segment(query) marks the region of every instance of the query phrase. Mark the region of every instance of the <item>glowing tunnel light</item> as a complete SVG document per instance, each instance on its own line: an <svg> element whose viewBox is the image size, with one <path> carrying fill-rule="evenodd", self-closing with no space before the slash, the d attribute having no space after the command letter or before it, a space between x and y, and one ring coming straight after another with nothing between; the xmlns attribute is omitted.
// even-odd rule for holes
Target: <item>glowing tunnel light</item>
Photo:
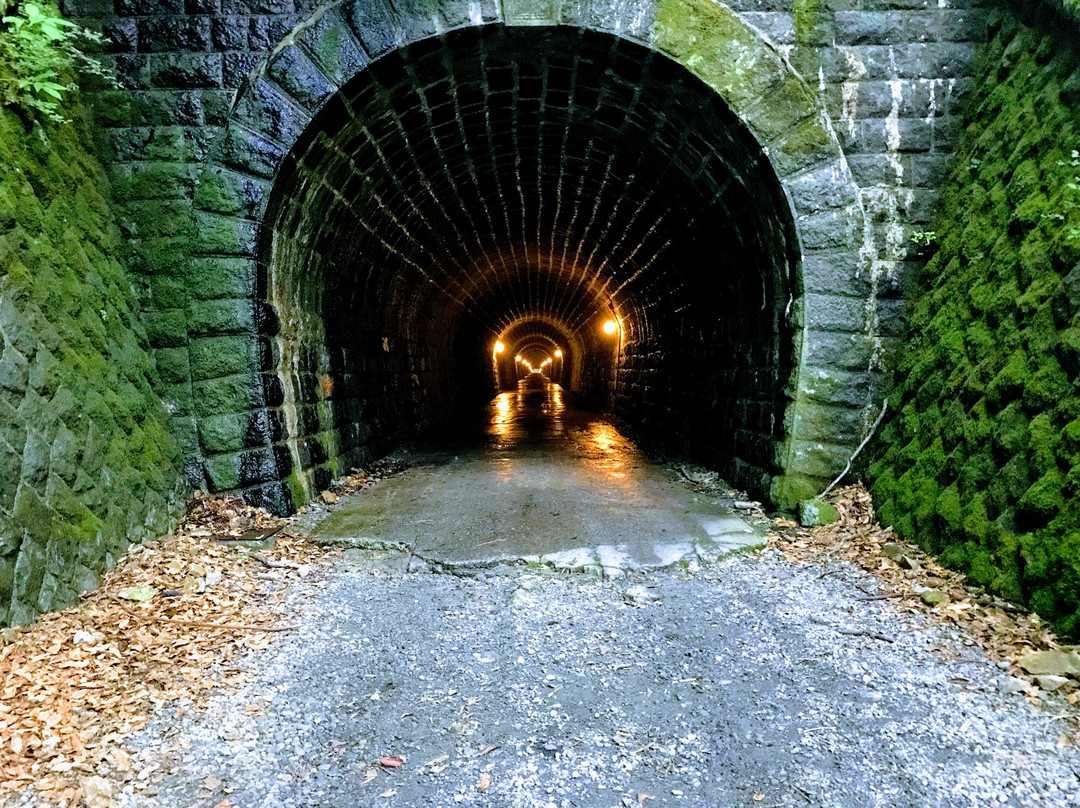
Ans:
<svg viewBox="0 0 1080 808"><path fill-rule="evenodd" d="M505 348L504 344L500 341L497 341L494 346L494 353L498 354L504 352Z"/></svg>
<svg viewBox="0 0 1080 808"><path fill-rule="evenodd" d="M556 349L553 355L557 358L561 358L563 355L563 353L561 349Z"/></svg>
<svg viewBox="0 0 1080 808"><path fill-rule="evenodd" d="M618 328L618 323L614 320L607 320L603 325L603 330L605 334L609 335L613 335L617 332Z"/></svg>

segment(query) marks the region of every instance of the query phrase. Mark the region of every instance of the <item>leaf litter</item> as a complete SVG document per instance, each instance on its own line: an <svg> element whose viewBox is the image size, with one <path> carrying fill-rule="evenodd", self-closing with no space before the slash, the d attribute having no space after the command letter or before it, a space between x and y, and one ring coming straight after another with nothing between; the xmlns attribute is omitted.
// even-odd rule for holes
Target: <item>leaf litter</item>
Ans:
<svg viewBox="0 0 1080 808"><path fill-rule="evenodd" d="M174 535L133 546L97 590L83 593L81 603L60 612L43 615L31 627L3 629L0 651L0 795L33 787L44 800L73 807L81 802L94 808L115 806L110 780L141 783L150 771L138 772L119 743L145 725L155 704L184 697L201 709L212 692L234 689L245 682L246 674L234 664L239 655L268 647L274 632L291 629L273 608L285 597L283 588L266 582L266 566L278 579L309 574L334 555L290 531L291 521L276 518L233 497L197 495ZM238 541L264 539L276 536L273 546L256 554Z"/></svg>
<svg viewBox="0 0 1080 808"><path fill-rule="evenodd" d="M374 462L364 468L333 482L329 491L323 492L324 501L335 502L342 496L358 493L377 481L400 474L408 468L408 464L401 460L388 458Z"/></svg>

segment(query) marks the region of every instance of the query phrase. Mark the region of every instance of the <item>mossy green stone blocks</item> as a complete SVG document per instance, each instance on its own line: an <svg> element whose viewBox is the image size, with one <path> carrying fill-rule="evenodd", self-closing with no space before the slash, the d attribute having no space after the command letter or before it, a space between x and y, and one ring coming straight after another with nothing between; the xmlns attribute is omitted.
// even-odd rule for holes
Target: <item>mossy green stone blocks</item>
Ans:
<svg viewBox="0 0 1080 808"><path fill-rule="evenodd" d="M257 377L251 373L240 373L230 376L194 382L192 386L193 411L198 416L203 417L224 414L244 412L261 404L261 390Z"/></svg>
<svg viewBox="0 0 1080 808"><path fill-rule="evenodd" d="M835 506L820 499L816 498L802 501L799 508L800 525L811 527L832 524L840 518Z"/></svg>
<svg viewBox="0 0 1080 808"><path fill-rule="evenodd" d="M192 296L196 299L237 299L248 297L256 282L256 266L253 260L243 257L195 257L190 260L187 276Z"/></svg>
<svg viewBox="0 0 1080 808"><path fill-rule="evenodd" d="M248 335L233 335L231 336L208 337L192 340L189 347L191 376L194 381L198 381L240 374L250 370L256 364L258 345L256 337Z"/></svg>
<svg viewBox="0 0 1080 808"><path fill-rule="evenodd" d="M249 297L229 299L199 300L189 305L187 312L188 332L193 337L205 337L223 335L252 334L257 330L253 302Z"/></svg>
<svg viewBox="0 0 1080 808"><path fill-rule="evenodd" d="M181 307L148 312L144 316L144 320L147 336L151 345L158 348L186 346L188 332L186 318L186 309Z"/></svg>
<svg viewBox="0 0 1080 808"><path fill-rule="evenodd" d="M1080 109L1059 88L1080 70L1075 52L1048 45L1052 39L1002 10L1000 27L982 54L965 133L943 193L935 223L938 248L913 289L910 347L898 360L897 414L883 429L869 473L880 518L904 536L940 553L943 561L966 572L971 580L1031 606L1063 632L1080 632L1080 452L1080 338L1075 316L1080 306L1080 242L1067 235L1080 224L1080 205L1066 203L1077 171L1066 156L1080 146ZM1034 56L1041 50L1056 55L1041 62Z"/></svg>
<svg viewBox="0 0 1080 808"><path fill-rule="evenodd" d="M195 211L195 221L200 236L194 252L205 254L218 254L228 256L250 256L255 254L257 243L257 228L255 223L249 221L203 211Z"/></svg>
<svg viewBox="0 0 1080 808"><path fill-rule="evenodd" d="M207 458L204 462L207 478L213 490L224 491L240 487L241 473L240 466L241 454L218 454Z"/></svg>
<svg viewBox="0 0 1080 808"><path fill-rule="evenodd" d="M246 412L205 418L200 421L198 427L202 449L207 454L238 452L244 448L248 422L250 417Z"/></svg>
<svg viewBox="0 0 1080 808"><path fill-rule="evenodd" d="M190 377L189 350L185 347L178 348L164 348L156 351L155 356L159 377L162 382L168 384L184 384Z"/></svg>
<svg viewBox="0 0 1080 808"><path fill-rule="evenodd" d="M0 111L0 218L12 224L0 239L0 334L4 346L0 364L0 622L28 623L38 612L69 605L131 540L166 529L179 504L179 455L162 402L152 390L158 377L128 275L117 259L124 247L103 190L103 174L85 145L82 124L41 125L30 132L8 112ZM152 327L159 344L179 344L187 333L164 313ZM143 180L181 193L188 173L163 171ZM185 375L183 357L166 354L166 374L177 379ZM160 294L181 294L159 287ZM177 232L170 224L161 233Z"/></svg>

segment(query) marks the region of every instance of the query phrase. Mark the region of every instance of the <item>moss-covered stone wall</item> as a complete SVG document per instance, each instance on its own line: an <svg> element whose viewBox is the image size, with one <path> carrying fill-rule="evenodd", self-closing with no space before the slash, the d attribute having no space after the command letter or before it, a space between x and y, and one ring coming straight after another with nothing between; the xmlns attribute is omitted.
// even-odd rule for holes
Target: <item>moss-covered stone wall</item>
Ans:
<svg viewBox="0 0 1080 808"><path fill-rule="evenodd" d="M932 255L911 293L910 346L899 362L892 420L881 434L879 457L868 473L881 520L967 573L970 580L1030 606L1068 635L1080 634L1080 182L1080 28L1049 7L1030 10L1027 23L1011 9L994 12L990 41L981 54L963 136L945 185L933 231Z"/></svg>
<svg viewBox="0 0 1080 808"><path fill-rule="evenodd" d="M153 388L157 375L125 271L116 258L122 242L106 199L102 169L88 150L84 129L78 124L36 124L30 128L12 112L0 109L0 496L0 623L24 624L40 612L71 604L82 590L96 586L98 576L130 542L167 530L178 507L179 458L176 444L166 429L167 415Z"/></svg>

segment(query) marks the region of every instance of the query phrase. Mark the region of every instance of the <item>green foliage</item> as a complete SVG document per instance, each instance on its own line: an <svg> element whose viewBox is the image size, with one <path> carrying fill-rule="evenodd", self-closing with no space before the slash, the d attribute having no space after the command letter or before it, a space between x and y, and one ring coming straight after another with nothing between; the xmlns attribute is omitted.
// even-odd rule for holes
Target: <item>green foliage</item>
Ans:
<svg viewBox="0 0 1080 808"><path fill-rule="evenodd" d="M98 60L84 52L83 47L101 43L101 37L59 16L53 9L28 2L22 4L15 12L0 19L5 27L0 32L0 104L20 110L27 115L59 123L67 120L61 108L64 97L74 84L72 76L75 71L113 81Z"/></svg>
<svg viewBox="0 0 1080 808"><path fill-rule="evenodd" d="M1062 205L1066 211L1075 211L1080 209L1080 172L1077 172L1065 186L1065 192L1063 196ZM1075 149L1071 150L1071 159L1067 162L1063 160L1058 161L1058 166L1067 166L1075 170L1080 168L1080 150ZM1074 224L1066 228L1066 237L1072 241L1080 240L1080 227ZM1060 214L1060 221L1064 222L1066 217L1064 214Z"/></svg>
<svg viewBox="0 0 1080 808"><path fill-rule="evenodd" d="M1032 607L1064 633L1080 637L1080 110L1067 107L1060 89L1080 68L1074 56L1046 62L1038 54L1058 52L1053 39L1008 17L981 54L962 139L932 229L914 239L919 246L936 245L911 294L911 348L900 358L893 420L881 429L876 458L868 472L880 517L904 537L915 540L978 583Z"/></svg>

